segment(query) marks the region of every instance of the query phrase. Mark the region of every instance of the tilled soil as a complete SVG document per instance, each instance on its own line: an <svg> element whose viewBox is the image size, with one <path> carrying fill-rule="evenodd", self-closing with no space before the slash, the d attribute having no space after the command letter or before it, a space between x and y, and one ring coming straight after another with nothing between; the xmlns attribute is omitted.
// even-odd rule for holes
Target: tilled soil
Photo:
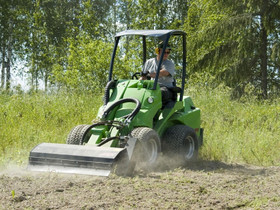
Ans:
<svg viewBox="0 0 280 210"><path fill-rule="evenodd" d="M245 165L229 164L219 162L201 161L188 166L188 167L150 172L136 171L133 177L120 177L113 175L106 177L49 173L41 173L29 172L25 170L14 167L0 172L0 209L280 209L280 167L258 167Z"/></svg>

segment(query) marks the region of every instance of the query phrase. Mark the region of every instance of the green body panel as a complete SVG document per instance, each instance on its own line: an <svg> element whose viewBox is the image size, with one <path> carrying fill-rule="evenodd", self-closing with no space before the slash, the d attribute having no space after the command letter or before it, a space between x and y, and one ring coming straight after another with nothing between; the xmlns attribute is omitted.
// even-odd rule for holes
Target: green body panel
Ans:
<svg viewBox="0 0 280 210"><path fill-rule="evenodd" d="M154 129L158 132L159 136L162 136L164 133L165 129L173 125L173 123L169 120L172 115L178 110L182 110L183 108L183 103L181 101L177 101L174 106L173 108L167 109L167 108L162 110L156 123Z"/></svg>
<svg viewBox="0 0 280 210"><path fill-rule="evenodd" d="M106 130L105 126L101 126L103 127L97 127L91 130L91 136L87 144L97 144L101 142L102 137L105 137L106 135Z"/></svg>
<svg viewBox="0 0 280 210"><path fill-rule="evenodd" d="M130 125L130 126L135 127L143 126L153 128L153 117L158 111L162 106L161 97L161 93L159 85L156 90L150 90L153 86L153 81L147 80L123 80L119 81L116 88L114 88L111 94L110 99L106 107L108 107L115 102L123 98L134 98L139 100L141 104L141 108L138 114L134 118ZM120 105L117 110L112 111L106 119L109 120L118 119L132 112L136 105L133 103L125 103ZM100 119L104 110L104 105L99 109L98 116ZM153 103L148 103L148 98L153 98Z"/></svg>
<svg viewBox="0 0 280 210"><path fill-rule="evenodd" d="M153 81L145 80L129 80L128 83L127 88L123 94L123 98L134 98L138 99L141 103L141 108L137 115L134 118L130 125L132 127L141 127L141 126L153 128L153 118L161 107L162 106L161 97L161 92L159 87L155 90L151 90L151 89L153 85ZM115 119L126 115L132 112L133 110L136 106L134 103L123 103L116 112L115 115ZM153 103L148 103L148 98L152 98L153 99Z"/></svg>
<svg viewBox="0 0 280 210"><path fill-rule="evenodd" d="M160 87L157 86L156 90L152 90L153 84L153 80L118 80L116 87L110 90L110 96L109 101L106 106L100 107L98 114L98 116L101 120L104 110L118 100L125 98L134 98L139 100L141 104L141 108L140 110L126 128L118 130L118 129L107 126L100 126L96 127L91 130L91 137L87 144L95 145L100 143L101 139L116 136L126 136L136 127L147 127L152 128L157 131L161 138L167 128L176 124L183 124L194 128L199 138L200 118L200 109L194 107L194 104L189 96L184 96L182 101L175 102L173 108L166 108L162 109L162 99ZM135 108L137 104L130 102L119 105L110 112L105 120L113 120L122 122L126 119L122 117L131 113ZM114 140L105 146L115 147L119 147L118 140ZM148 101L148 99L153 101L152 103Z"/></svg>
<svg viewBox="0 0 280 210"><path fill-rule="evenodd" d="M178 124L182 124L187 125L195 130L198 137L200 136L199 130L200 126L200 109L196 108L194 108L194 104L189 96L184 96L183 101L177 101L173 108L169 109L164 109L159 117L154 129L157 131L160 136L162 136L167 128L174 125Z"/></svg>

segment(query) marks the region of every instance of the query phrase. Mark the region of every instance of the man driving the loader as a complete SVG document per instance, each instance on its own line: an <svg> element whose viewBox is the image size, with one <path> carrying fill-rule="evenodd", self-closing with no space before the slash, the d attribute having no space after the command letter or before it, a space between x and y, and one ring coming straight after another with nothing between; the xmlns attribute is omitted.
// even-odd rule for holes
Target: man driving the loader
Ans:
<svg viewBox="0 0 280 210"><path fill-rule="evenodd" d="M173 98L173 92L169 89L173 87L174 87L174 80L173 76L175 75L175 67L174 63L170 60L168 60L168 57L171 51L171 48L169 44L167 44L166 50L165 50L162 63L159 74L158 83L159 83L162 94L162 100L164 104L168 102L169 100ZM155 58L148 59L145 63L142 70L142 75L140 79L141 80L145 80L149 76L153 79L154 79L156 75L156 71L158 67L161 54L161 53L163 49L163 42L160 42L158 46L155 50L157 55Z"/></svg>
<svg viewBox="0 0 280 210"><path fill-rule="evenodd" d="M159 74L159 78L158 81L160 86L173 87L173 83L174 81L173 77L175 73L175 68L174 63L170 60L168 60L168 57L171 51L171 47L168 43L165 51L161 67ZM155 78L156 74L156 70L157 70L160 58L161 53L163 49L163 42L161 42L155 50L157 55L155 58L152 58L146 61L144 66L142 70L142 77L139 79L147 79L147 75L148 73L151 78Z"/></svg>

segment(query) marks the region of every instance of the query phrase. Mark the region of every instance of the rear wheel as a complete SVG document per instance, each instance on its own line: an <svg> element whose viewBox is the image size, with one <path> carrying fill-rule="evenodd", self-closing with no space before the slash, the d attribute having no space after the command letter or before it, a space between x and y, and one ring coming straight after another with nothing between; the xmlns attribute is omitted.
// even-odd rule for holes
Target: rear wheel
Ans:
<svg viewBox="0 0 280 210"><path fill-rule="evenodd" d="M194 130L188 126L184 125L176 125L167 129L163 137L164 153L171 157L176 158L179 164L187 162L196 160L198 156L198 139Z"/></svg>
<svg viewBox="0 0 280 210"><path fill-rule="evenodd" d="M156 131L150 128L144 127L139 127L134 129L131 133L132 137L137 138L138 140L134 150L133 157L136 161L136 165L141 168L144 167L150 167L154 166L156 162L161 149L160 140L160 139Z"/></svg>
<svg viewBox="0 0 280 210"><path fill-rule="evenodd" d="M89 132L88 134L88 129L90 126L91 125L87 125L83 124L85 125L79 125L73 128L68 135L66 142L68 144L82 145L88 141L90 136Z"/></svg>

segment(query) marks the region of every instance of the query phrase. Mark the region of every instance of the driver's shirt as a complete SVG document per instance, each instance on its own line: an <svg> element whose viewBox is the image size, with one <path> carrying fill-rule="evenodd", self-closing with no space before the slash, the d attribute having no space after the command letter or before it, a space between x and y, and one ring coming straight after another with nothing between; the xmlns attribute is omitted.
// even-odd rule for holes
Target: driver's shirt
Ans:
<svg viewBox="0 0 280 210"><path fill-rule="evenodd" d="M173 81L174 81L173 77L175 74L175 67L173 62L169 60L164 60L162 63L161 68L159 69L164 69L168 71L170 74L167 76L159 77L158 80L159 84L168 87L173 87ZM145 62L145 64L143 67L143 72L145 73L149 72L150 73L156 73L156 71L158 67L159 61L158 62L157 58L151 58Z"/></svg>

